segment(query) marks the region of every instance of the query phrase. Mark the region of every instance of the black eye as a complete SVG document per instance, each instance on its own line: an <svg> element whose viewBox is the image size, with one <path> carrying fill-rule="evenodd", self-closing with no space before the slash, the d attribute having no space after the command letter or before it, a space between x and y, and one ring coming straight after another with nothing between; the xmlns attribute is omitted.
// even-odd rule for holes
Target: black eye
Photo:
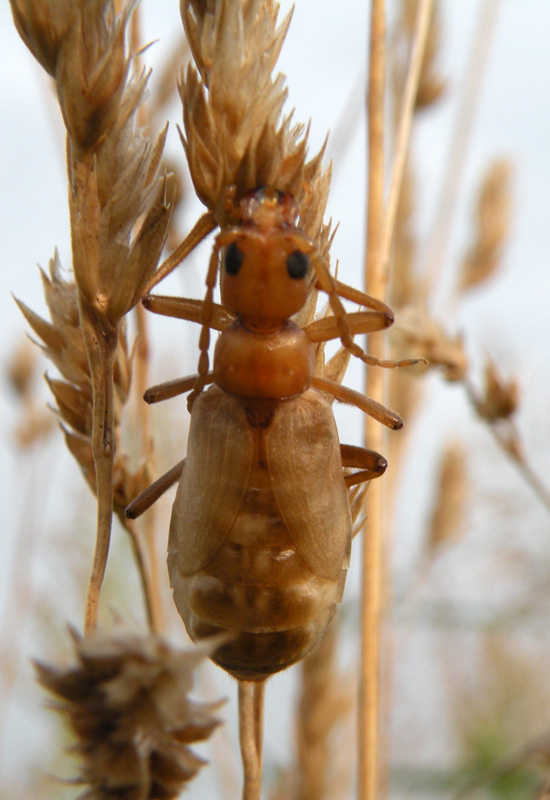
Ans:
<svg viewBox="0 0 550 800"><path fill-rule="evenodd" d="M299 250L296 250L288 256L286 263L289 276L295 279L301 279L306 276L309 268L309 258L307 254Z"/></svg>
<svg viewBox="0 0 550 800"><path fill-rule="evenodd" d="M225 256L225 267L228 274L235 275L239 272L244 259L244 253L240 250L235 242L232 242L227 248Z"/></svg>

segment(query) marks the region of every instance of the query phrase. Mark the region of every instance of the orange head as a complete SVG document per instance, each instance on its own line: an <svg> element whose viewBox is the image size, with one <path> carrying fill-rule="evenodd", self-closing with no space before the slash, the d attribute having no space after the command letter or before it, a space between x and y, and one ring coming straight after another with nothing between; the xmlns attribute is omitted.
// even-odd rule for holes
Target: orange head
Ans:
<svg viewBox="0 0 550 800"><path fill-rule="evenodd" d="M310 255L314 245L295 224L297 213L296 205L291 195L268 189L260 189L247 195L240 203L241 222L239 226L222 231L216 242L221 249L221 302L233 310L245 326L258 330L279 325L298 311L305 304L310 280Z"/></svg>

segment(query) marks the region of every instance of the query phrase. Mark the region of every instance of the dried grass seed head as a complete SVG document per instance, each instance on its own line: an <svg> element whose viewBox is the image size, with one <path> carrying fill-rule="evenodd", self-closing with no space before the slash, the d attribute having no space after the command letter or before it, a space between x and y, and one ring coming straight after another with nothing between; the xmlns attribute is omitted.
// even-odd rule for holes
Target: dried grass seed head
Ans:
<svg viewBox="0 0 550 800"><path fill-rule="evenodd" d="M465 453L461 445L455 442L451 442L445 448L440 465L437 490L429 525L427 546L430 554L442 545L453 543L463 534L465 525L465 510L468 494L468 485Z"/></svg>
<svg viewBox="0 0 550 800"><path fill-rule="evenodd" d="M486 365L484 393L482 399L476 402L476 410L481 417L492 423L500 419L507 419L515 413L519 404L519 385L515 379L506 380L499 372L493 361L489 358Z"/></svg>
<svg viewBox="0 0 550 800"><path fill-rule="evenodd" d="M20 301L16 301L35 334L42 340L41 347L45 355L55 366L61 375L62 379L45 376L55 399L67 446L79 464L90 487L95 493L95 473L92 452L92 387L78 310L78 290L75 283L64 280L57 253L50 262L50 274L42 273L43 285L51 322L43 319ZM117 447L114 466L114 511L125 519L124 510L129 501L147 486L150 481L149 471L145 464L139 464L135 469L131 468L128 457L121 447ZM124 406L127 402L132 374L132 355L128 353L125 325L118 325L118 340L114 368L114 412L115 432L118 437Z"/></svg>
<svg viewBox="0 0 550 800"><path fill-rule="evenodd" d="M73 268L82 299L100 317L113 326L138 302L157 264L166 238L170 215L165 182L158 174L166 130L161 134L154 145L135 128L136 111L143 98L148 77L143 72L128 79L132 58L125 45L126 26L137 0L126 0L118 17L113 0L12 0L12 11L18 31L37 59L55 79L59 102L68 135L68 150Z"/></svg>
<svg viewBox="0 0 550 800"><path fill-rule="evenodd" d="M73 16L77 9L77 4L72 0L10 0L11 8L15 26L25 44L42 67L53 77L55 75L61 44L66 32L71 24Z"/></svg>
<svg viewBox="0 0 550 800"><path fill-rule="evenodd" d="M491 164L484 175L479 190L476 204L475 221L476 230L474 240L463 261L459 282L461 290L468 290L483 283L495 274L500 265L503 251L510 230L512 198L512 169L510 161L506 159L498 159Z"/></svg>
<svg viewBox="0 0 550 800"><path fill-rule="evenodd" d="M167 129L162 132L153 147L141 133L134 130L134 117L145 90L146 76L142 74L130 80L122 96L118 117L89 162L73 161L72 202L72 235L75 278L85 302L101 316L116 324L141 298L146 284L156 267L166 239L171 209L166 193L166 180L157 174Z"/></svg>
<svg viewBox="0 0 550 800"><path fill-rule="evenodd" d="M441 325L431 318L427 310L423 310L409 306L400 311L396 318L395 324L392 330L392 340L398 349L400 357L415 356L425 358L429 364L427 368L436 367L441 368L445 379L452 382L462 380L467 372L468 362L464 349L463 342L460 336L453 337L448 334ZM420 366L414 371L417 375Z"/></svg>
<svg viewBox="0 0 550 800"><path fill-rule="evenodd" d="M79 781L89 788L81 797L91 800L156 800L160 798L174 798L205 763L187 745L207 739L220 721L213 715L221 703L201 703L189 699L194 670L216 645L208 644L189 652L177 651L158 637L115 632L96 632L84 639L74 636L75 659L73 665L60 667L43 664L36 664L39 682L56 697L58 710L66 716L77 740L72 750L79 755L81 762Z"/></svg>
<svg viewBox="0 0 550 800"><path fill-rule="evenodd" d="M321 224L317 218L320 204L324 211L329 182L320 170L322 152L306 163L307 131L304 125L292 125L292 114L280 119L287 93L282 74L273 78L272 74L290 22L289 14L277 29L278 6L271 1L249 0L200 3L195 0L180 0L181 14L196 66L190 66L180 84L185 130L183 141L195 190L201 200L215 215L220 226L234 223L227 202L227 191L233 188L236 200L260 186L268 186L294 195L300 209L300 223L310 238L316 238ZM312 203L316 210L308 211Z"/></svg>
<svg viewBox="0 0 550 800"><path fill-rule="evenodd" d="M66 127L73 146L84 150L95 147L112 126L119 113L120 101L126 82L130 60L126 53L124 44L125 28L135 0L126 4L120 16L116 18L113 0L82 0L76 4L71 22L62 40L55 75L60 106Z"/></svg>

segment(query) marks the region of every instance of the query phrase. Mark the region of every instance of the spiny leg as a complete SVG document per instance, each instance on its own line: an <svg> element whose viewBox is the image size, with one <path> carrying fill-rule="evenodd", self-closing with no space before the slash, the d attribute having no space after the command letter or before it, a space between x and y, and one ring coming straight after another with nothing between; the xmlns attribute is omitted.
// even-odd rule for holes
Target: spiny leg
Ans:
<svg viewBox="0 0 550 800"><path fill-rule="evenodd" d="M217 227L217 222L213 212L208 212L201 216L187 236L184 240L168 258L163 262L150 279L145 290L145 294L148 294L155 285L156 285L175 269L206 236Z"/></svg>
<svg viewBox="0 0 550 800"><path fill-rule="evenodd" d="M175 379L150 387L144 394L143 399L149 404L154 404L174 397L189 391L195 386L198 377L197 373L192 375ZM212 372L207 374L204 385L211 384L214 380Z"/></svg>
<svg viewBox="0 0 550 800"><path fill-rule="evenodd" d="M394 318L389 318L385 312L379 311L365 311L345 314L349 333L353 335L374 332L384 330L392 324ZM334 316L326 316L311 323L303 328L311 342L319 342L332 340L340 337L340 332L337 320Z"/></svg>
<svg viewBox="0 0 550 800"><path fill-rule="evenodd" d="M399 415L384 406L361 393L324 378L313 376L312 383L313 387L332 396L338 400L355 406L390 429L397 430L403 427L403 421Z"/></svg>
<svg viewBox="0 0 550 800"><path fill-rule="evenodd" d="M199 323L203 323L202 319L204 300L156 295L148 295L142 299L143 306L148 310L157 314ZM213 302L209 324L210 329L222 331L236 319L236 315L229 309Z"/></svg>
<svg viewBox="0 0 550 800"><path fill-rule="evenodd" d="M136 519L146 511L173 485L179 480L184 469L185 459L183 459L170 470L159 478L136 497L127 507L125 511L126 515L129 519Z"/></svg>
<svg viewBox="0 0 550 800"><path fill-rule="evenodd" d="M329 303L334 315L341 343L350 353L368 365L389 368L411 366L424 359L407 359L398 361L388 360L381 360L368 354L352 339L347 321L346 311L339 296L338 285L342 292L352 289L344 284L337 284L324 262L314 250L312 260L316 273L318 285L327 295ZM388 315L388 326L393 323L393 314L389 308L382 303L382 310L375 299L359 293L362 297L362 302L372 307L374 303L377 309ZM346 293L341 296L346 297Z"/></svg>
<svg viewBox="0 0 550 800"><path fill-rule="evenodd" d="M333 277L334 286L339 297L346 299L360 306L374 310L387 312L393 319L393 311L382 301L369 295L358 289L350 286Z"/></svg>
<svg viewBox="0 0 550 800"><path fill-rule="evenodd" d="M385 458L374 451L364 448L351 445L340 444L342 463L343 467L360 469L360 471L345 476L346 485L350 488L360 483L366 482L381 476L385 471L387 467L387 462Z"/></svg>
<svg viewBox="0 0 550 800"><path fill-rule="evenodd" d="M199 351L198 376L192 391L189 396L187 401L188 409L191 413L192 406L196 398L202 391L206 383L206 379L209 369L209 356L208 352L210 343L210 322L212 318L214 305L213 298L214 291L218 269L218 258L220 245L218 236L210 259L206 280L206 292L201 311L201 321L202 325L199 340Z"/></svg>

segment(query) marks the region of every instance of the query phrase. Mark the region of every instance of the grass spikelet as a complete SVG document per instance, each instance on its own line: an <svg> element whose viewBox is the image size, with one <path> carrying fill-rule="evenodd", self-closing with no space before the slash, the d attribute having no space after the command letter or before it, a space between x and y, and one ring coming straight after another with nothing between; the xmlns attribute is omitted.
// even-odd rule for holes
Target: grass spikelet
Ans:
<svg viewBox="0 0 550 800"><path fill-rule="evenodd" d="M93 389L82 330L80 324L78 290L76 284L62 279L57 252L50 262L50 274L42 273L43 287L52 322L45 321L20 301L16 301L29 324L41 341L44 354L55 366L63 378L45 377L55 399L58 415L68 449L76 460L85 479L93 492L97 494L96 474L93 455ZM150 623L155 619L153 591L147 570L144 545L135 527L126 517L125 508L132 499L149 485L151 478L147 463L143 459L133 468L119 438L124 408L127 403L132 375L132 357L128 352L125 326L123 322L117 326L118 341L113 365L113 432L114 436L113 485L113 510L130 536L143 589Z"/></svg>
<svg viewBox="0 0 550 800"><path fill-rule="evenodd" d="M302 125L292 123L292 113L281 118L282 108L287 95L282 74L271 77L290 22L290 13L277 28L278 7L272 1L246 0L242 2L199 3L181 0L181 15L196 67L190 66L179 84L183 107L185 135L182 137L196 193L221 226L228 224L227 191L233 186L236 200L257 187L267 185L291 193L302 211L301 219L311 203L316 203L317 213L308 212L315 218L303 228L313 239L319 222L318 208L324 209L329 181L323 180L320 166L322 151L306 163L307 129Z"/></svg>
<svg viewBox="0 0 550 800"><path fill-rule="evenodd" d="M462 447L453 441L446 446L440 464L437 489L428 529L427 550L430 555L442 546L456 542L463 532L465 520L464 512L467 500L468 490L466 459Z"/></svg>
<svg viewBox="0 0 550 800"><path fill-rule="evenodd" d="M92 630L97 622L99 596L109 549L113 500L113 473L115 453L114 387L113 380L119 340L118 327L121 319L138 302L159 258L166 237L170 214L164 181L158 173L165 132L152 145L135 127L135 116L148 80L144 74L128 78L132 58L125 49L125 30L135 2L126 2L117 16L113 0L94 0L74 4L65 21L55 12L47 24L47 15L54 5L40 0L31 0L23 7L14 0L12 6L15 22L26 44L55 79L59 103L67 131L67 161L73 266L78 293L78 319L83 335L92 387L92 447L98 505L96 548L86 603L85 630Z"/></svg>
<svg viewBox="0 0 550 800"><path fill-rule="evenodd" d="M54 77L62 41L68 29L71 24L76 5L73 0L10 0L14 22L20 36L33 55L50 76Z"/></svg>
<svg viewBox="0 0 550 800"><path fill-rule="evenodd" d="M440 45L440 15L437 1L433 7L421 69L415 103L415 108L419 110L435 104L444 95L446 88L446 83L439 73L437 61ZM412 41L414 34L416 17L419 4L418 0L401 0L401 28L407 40Z"/></svg>
<svg viewBox="0 0 550 800"><path fill-rule="evenodd" d="M484 392L481 398L476 399L475 405L477 413L490 424L500 419L506 419L513 415L519 405L519 389L517 381L513 379L506 380L500 375L494 362L489 358L486 363Z"/></svg>
<svg viewBox="0 0 550 800"><path fill-rule="evenodd" d="M36 349L26 337L16 345L12 356L5 367L5 377L21 405L21 412L15 430L15 441L20 449L25 449L45 440L54 427L54 421L51 415L36 398L36 379L38 368Z"/></svg>
<svg viewBox="0 0 550 800"><path fill-rule="evenodd" d="M190 750L189 745L207 739L220 722L213 714L222 703L200 703L189 699L194 669L213 646L206 644L190 652L176 651L160 638L115 632L107 634L96 632L86 638L74 637L75 660L71 666L54 666L38 663L36 667L40 683L56 697L57 708L67 719L76 739L72 749L79 757L81 764L78 782L88 788L81 797L87 800L110 800L115 797L121 800L154 800L175 798L206 762Z"/></svg>
<svg viewBox="0 0 550 800"><path fill-rule="evenodd" d="M503 249L509 234L511 211L511 166L509 160L501 159L493 162L487 170L482 180L477 199L475 221L476 228L474 240L466 255L462 265L459 280L459 288L463 291L479 286L493 276L500 265Z"/></svg>
<svg viewBox="0 0 550 800"><path fill-rule="evenodd" d="M467 357L464 351L463 341L460 336L453 337L424 310L423 312L411 306L403 309L400 313L392 333L392 339L399 348L399 352L404 354L411 353L422 356L428 363L428 368L440 368L446 380L453 382L462 380L466 374L468 367Z"/></svg>

